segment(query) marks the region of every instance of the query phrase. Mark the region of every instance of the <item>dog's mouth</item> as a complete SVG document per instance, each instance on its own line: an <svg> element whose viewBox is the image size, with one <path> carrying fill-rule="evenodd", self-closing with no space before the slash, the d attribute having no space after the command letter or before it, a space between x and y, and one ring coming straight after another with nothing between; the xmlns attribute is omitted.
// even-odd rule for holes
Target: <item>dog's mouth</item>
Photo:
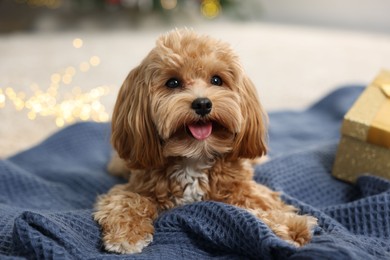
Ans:
<svg viewBox="0 0 390 260"><path fill-rule="evenodd" d="M207 139L211 134L213 130L213 123L211 122L195 122L197 123L192 123L187 126L188 132L196 139L200 141Z"/></svg>
<svg viewBox="0 0 390 260"><path fill-rule="evenodd" d="M212 134L224 138L228 138L228 136L232 134L227 128L215 121L195 121L197 122L192 122L187 124L184 128L185 133L191 137L199 141L201 141L205 140L211 136Z"/></svg>
<svg viewBox="0 0 390 260"><path fill-rule="evenodd" d="M212 136L224 139L228 138L235 133L231 131L230 132L228 128L216 121L212 120L204 120L192 121L192 120L186 123L185 123L180 127L171 135L170 135L169 139L183 140L187 138L192 138L198 141L204 141Z"/></svg>

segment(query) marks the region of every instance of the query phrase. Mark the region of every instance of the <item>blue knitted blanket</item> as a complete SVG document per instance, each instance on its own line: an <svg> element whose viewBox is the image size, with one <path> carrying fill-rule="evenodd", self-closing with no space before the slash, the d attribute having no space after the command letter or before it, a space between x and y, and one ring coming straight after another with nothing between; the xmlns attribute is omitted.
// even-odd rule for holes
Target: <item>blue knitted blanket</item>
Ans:
<svg viewBox="0 0 390 260"><path fill-rule="evenodd" d="M340 123L344 114L363 90L359 87L345 87L337 90L304 111L288 111L271 113L269 139L271 161L256 167L255 180L283 193L283 199L299 208L302 214L312 214L320 220L312 242L301 248L295 248L275 236L266 225L244 210L217 202L202 202L173 209L161 215L155 223L154 242L140 254L128 256L111 254L103 251L99 228L91 216L96 197L123 180L108 175L105 169L111 150L109 143L110 128L108 124L81 123L65 128L34 148L0 161L0 258L57 259L100 259L104 258L149 259L206 259L210 258L237 259L390 259L390 182L374 177L362 177L353 185L336 180L330 175L339 136Z"/></svg>

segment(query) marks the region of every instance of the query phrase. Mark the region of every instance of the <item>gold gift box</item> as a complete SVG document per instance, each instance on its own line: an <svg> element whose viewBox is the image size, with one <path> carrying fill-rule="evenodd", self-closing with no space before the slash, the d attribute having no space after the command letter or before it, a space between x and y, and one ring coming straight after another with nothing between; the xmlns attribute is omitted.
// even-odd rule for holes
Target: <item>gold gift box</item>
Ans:
<svg viewBox="0 0 390 260"><path fill-rule="evenodd" d="M360 175L367 174L371 174L390 179L390 71L383 70L375 79L363 92L345 116L343 122L341 130L341 139L338 148L332 174L336 177L345 181L354 182Z"/></svg>

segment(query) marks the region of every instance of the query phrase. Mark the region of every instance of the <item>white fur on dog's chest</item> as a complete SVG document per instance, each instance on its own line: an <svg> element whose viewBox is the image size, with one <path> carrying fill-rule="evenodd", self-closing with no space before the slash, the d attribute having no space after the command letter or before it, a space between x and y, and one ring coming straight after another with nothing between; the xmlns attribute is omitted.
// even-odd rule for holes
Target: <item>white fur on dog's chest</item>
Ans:
<svg viewBox="0 0 390 260"><path fill-rule="evenodd" d="M172 172L171 178L174 178L181 187L183 191L183 197L175 197L174 200L177 205L182 205L204 200L205 191L201 188L207 186L208 186L208 177L204 170L210 167L210 166L201 162L190 161L186 160L181 162L177 164L171 168Z"/></svg>

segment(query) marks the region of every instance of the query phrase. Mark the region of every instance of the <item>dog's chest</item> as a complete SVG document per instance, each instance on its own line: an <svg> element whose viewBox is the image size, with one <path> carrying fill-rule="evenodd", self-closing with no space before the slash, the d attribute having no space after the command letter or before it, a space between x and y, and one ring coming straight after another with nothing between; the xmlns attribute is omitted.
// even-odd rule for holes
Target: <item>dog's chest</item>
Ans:
<svg viewBox="0 0 390 260"><path fill-rule="evenodd" d="M180 188L183 192L183 196L177 196L173 198L176 205L182 205L191 203L203 200L206 194L206 190L208 189L208 182L209 184L208 176L205 172L205 169L209 168L209 166L201 162L183 161L173 167L171 177Z"/></svg>

